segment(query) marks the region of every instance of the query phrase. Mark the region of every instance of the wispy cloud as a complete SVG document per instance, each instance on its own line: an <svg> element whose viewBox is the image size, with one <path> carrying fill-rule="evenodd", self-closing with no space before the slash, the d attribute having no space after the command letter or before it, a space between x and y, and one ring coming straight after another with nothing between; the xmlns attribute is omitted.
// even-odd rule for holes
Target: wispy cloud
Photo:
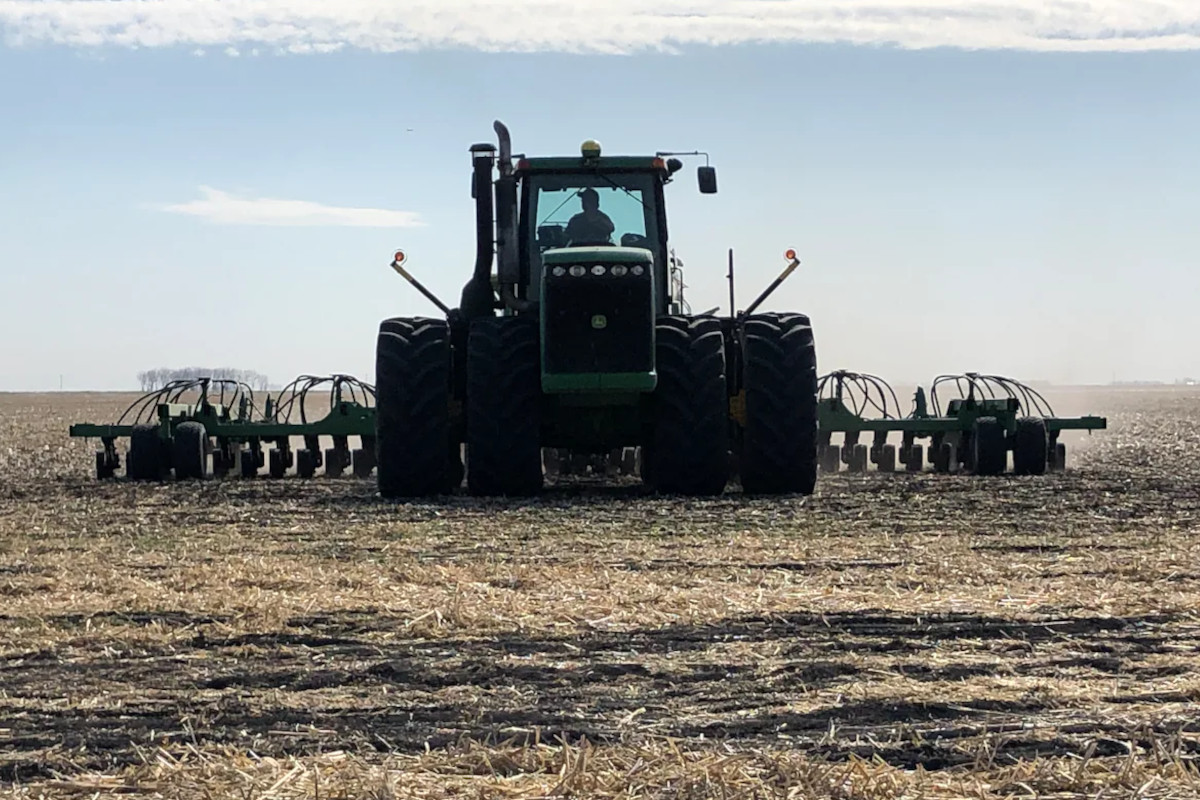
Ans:
<svg viewBox="0 0 1200 800"><path fill-rule="evenodd" d="M424 225L419 215L413 212L368 208L330 206L307 201L269 198L250 198L240 197L203 185L200 189L202 198L183 203L162 206L160 210L199 217L215 223L272 226L336 226L359 227L420 227Z"/></svg>
<svg viewBox="0 0 1200 800"><path fill-rule="evenodd" d="M92 0L0 0L0 30L10 44L45 42L81 47L262 46L274 52L323 53L349 48L378 52L457 47L485 51L615 53L766 42L884 44L912 48L945 47L1055 51L1114 51L1200 49L1200 3L1192 0L610 0L599 2L572 0L405 0Z"/></svg>

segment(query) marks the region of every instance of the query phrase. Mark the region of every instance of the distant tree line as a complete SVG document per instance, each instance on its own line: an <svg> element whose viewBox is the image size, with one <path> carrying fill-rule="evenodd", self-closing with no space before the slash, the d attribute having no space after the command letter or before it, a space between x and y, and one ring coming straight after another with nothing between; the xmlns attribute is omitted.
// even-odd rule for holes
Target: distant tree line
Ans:
<svg viewBox="0 0 1200 800"><path fill-rule="evenodd" d="M142 390L146 392L157 390L174 381L183 381L198 380L202 378L211 378L215 380L230 380L245 383L258 392L269 390L269 381L267 376L255 371L224 367L217 368L187 367L185 368L159 368L138 372L137 378Z"/></svg>

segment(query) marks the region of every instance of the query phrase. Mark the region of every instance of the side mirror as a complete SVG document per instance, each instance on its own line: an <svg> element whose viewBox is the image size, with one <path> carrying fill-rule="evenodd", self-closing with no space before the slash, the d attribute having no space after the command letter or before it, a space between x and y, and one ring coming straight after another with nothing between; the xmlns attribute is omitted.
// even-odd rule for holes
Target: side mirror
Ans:
<svg viewBox="0 0 1200 800"><path fill-rule="evenodd" d="M703 194L713 194L717 193L717 181L715 168L711 166L702 166L697 169L699 191Z"/></svg>

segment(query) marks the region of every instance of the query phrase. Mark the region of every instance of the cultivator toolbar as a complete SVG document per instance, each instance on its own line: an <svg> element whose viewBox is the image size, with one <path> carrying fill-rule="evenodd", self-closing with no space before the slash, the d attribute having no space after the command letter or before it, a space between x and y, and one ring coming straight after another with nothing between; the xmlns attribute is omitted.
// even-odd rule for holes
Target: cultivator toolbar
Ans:
<svg viewBox="0 0 1200 800"><path fill-rule="evenodd" d="M844 464L850 472L866 472L869 462L882 472L895 472L899 466L911 473L924 470L927 449L917 440L928 439L928 461L935 472L950 473L962 470L980 475L999 475L1008 469L1010 451L1013 474L1038 475L1066 468L1066 446L1058 440L1062 430L1105 430L1106 418L1094 416L1057 417L1046 399L1032 387L1007 377L972 373L938 376L931 385L928 397L923 387L916 387L912 412L902 417L894 388L878 376L841 370L822 376L818 382L818 456L823 472L838 472ZM888 442L889 434L901 434L900 446ZM840 446L831 440L836 432L844 437ZM869 444L859 440L869 436Z"/></svg>
<svg viewBox="0 0 1200 800"><path fill-rule="evenodd" d="M293 466L300 477L312 477L321 466L327 475L340 476L348 467L359 477L369 476L376 465L374 387L348 375L315 376L303 375L273 395L268 395L260 409L252 389L245 383L207 378L172 382L137 399L113 425L79 424L70 427L70 437L98 438L103 446L96 454L96 475L101 479L114 477L122 462L116 446L117 439L130 439L125 466L127 478L138 480L162 480L173 474L178 479L206 477L210 455L213 475L220 478L237 469L243 477L254 477L269 462L269 476L281 479ZM327 392L329 400L325 415L311 419L310 395ZM321 452L320 437L332 438L332 446ZM292 450L291 438L303 438L304 448ZM351 450L350 437L358 437L361 447Z"/></svg>
<svg viewBox="0 0 1200 800"><path fill-rule="evenodd" d="M113 478L122 464L116 441L129 439L124 471L130 480L199 479L210 474L219 478L232 473L254 478L265 465L271 478L283 478L293 467L300 478L311 478L322 468L327 476L340 476L349 468L356 477L369 477L376 466L374 387L348 375L314 376L304 375L258 404L253 390L246 383L208 378L173 382L134 401L113 425L79 424L70 427L70 436L99 439L103 448L96 452L96 474L99 479ZM1066 446L1058 439L1064 430L1106 430L1107 420L1099 416L1058 417L1039 391L1008 377L971 373L937 376L928 392L917 386L910 413L902 415L897 394L889 383L876 375L839 370L818 378L818 458L823 472L866 472L872 464L878 472L922 472L927 464L937 473L969 472L979 475L999 475L1009 470L1018 475L1038 475L1066 468ZM626 448L603 456L605 468L587 462L596 472L633 474L640 448ZM544 461L548 473L567 475L586 471L568 451L548 450ZM328 409L313 419L309 395L328 393ZM319 438L328 437L333 445L322 450ZM293 450L292 439L303 439L303 447ZM359 448L350 448L352 437L359 438ZM899 434L899 444L888 440Z"/></svg>

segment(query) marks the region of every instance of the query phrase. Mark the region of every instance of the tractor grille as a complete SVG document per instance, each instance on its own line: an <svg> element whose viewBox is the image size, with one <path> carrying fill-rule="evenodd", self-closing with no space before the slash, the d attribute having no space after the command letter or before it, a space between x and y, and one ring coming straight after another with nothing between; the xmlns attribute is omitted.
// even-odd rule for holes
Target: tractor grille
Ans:
<svg viewBox="0 0 1200 800"><path fill-rule="evenodd" d="M654 368L653 347L654 316L650 276L588 276L547 277L542 300L545 314L545 372L555 374L651 372ZM598 316L604 319L603 327L597 327L594 321Z"/></svg>

